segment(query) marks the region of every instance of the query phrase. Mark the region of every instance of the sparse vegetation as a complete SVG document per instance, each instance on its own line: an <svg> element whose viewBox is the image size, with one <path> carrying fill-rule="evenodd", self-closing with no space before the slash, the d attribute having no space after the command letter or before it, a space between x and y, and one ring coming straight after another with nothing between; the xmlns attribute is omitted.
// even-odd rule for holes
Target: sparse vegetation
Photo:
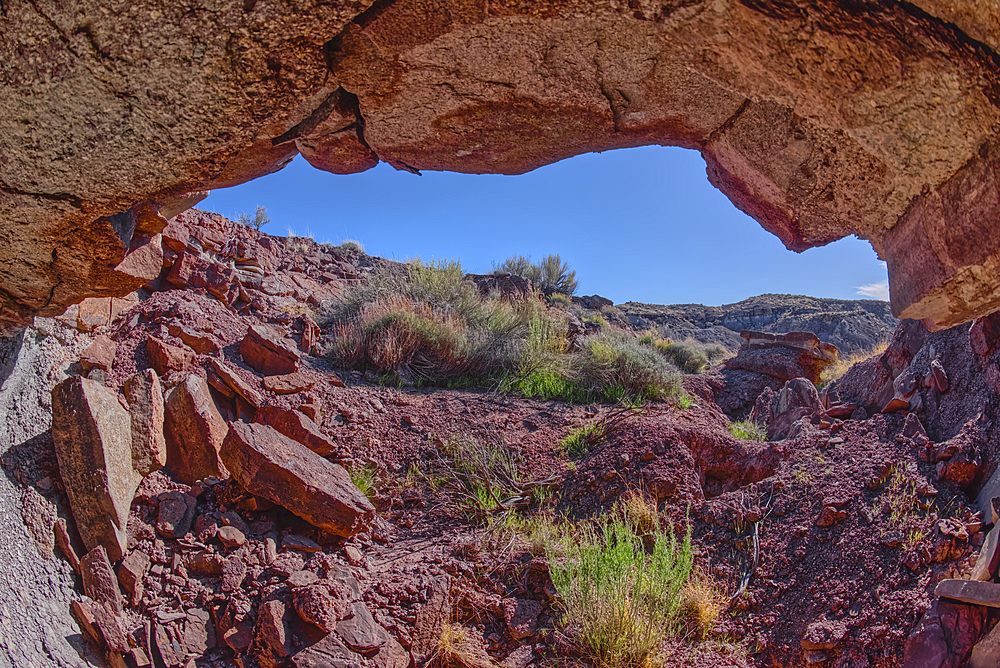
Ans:
<svg viewBox="0 0 1000 668"><path fill-rule="evenodd" d="M728 427L730 433L735 437L739 439L762 442L767 440L767 433L765 428L761 425L754 421L748 419L731 422Z"/></svg>
<svg viewBox="0 0 1000 668"><path fill-rule="evenodd" d="M265 206L257 206L253 216L246 212L241 212L238 217L239 223L258 231L265 225L272 222L266 211Z"/></svg>
<svg viewBox="0 0 1000 668"><path fill-rule="evenodd" d="M345 240L336 248L346 254L360 254L364 252L363 246L358 240Z"/></svg>
<svg viewBox="0 0 1000 668"><path fill-rule="evenodd" d="M545 295L560 294L569 296L574 294L578 285L575 275L575 271L570 269L568 264L557 254L545 256L540 263L533 263L529 258L519 255L510 257L494 267L494 274L511 274L523 277L531 281L534 286Z"/></svg>
<svg viewBox="0 0 1000 668"><path fill-rule="evenodd" d="M820 386L824 385L840 378L852 367L857 364L884 353L889 344L889 339L887 338L878 342L871 348L848 356L839 358L837 362L823 370L820 377Z"/></svg>
<svg viewBox="0 0 1000 668"><path fill-rule="evenodd" d="M599 521L597 525L562 525L558 540L548 542L547 551L551 573L564 612L562 620L564 631L583 654L596 664L616 668L646 666L654 659L667 638L682 631L682 593L690 575L693 563L690 532L682 539L658 529L654 530L651 550L646 551L640 529L630 522L626 513L621 511Z"/></svg>
<svg viewBox="0 0 1000 668"><path fill-rule="evenodd" d="M371 500L374 495L377 482L377 473L374 467L369 463L352 466L349 470L350 480L363 494Z"/></svg>
<svg viewBox="0 0 1000 668"><path fill-rule="evenodd" d="M496 668L497 664L482 650L482 642L469 637L471 631L465 628L460 624L449 621L442 624L440 635L433 654L426 665L430 668Z"/></svg>
<svg viewBox="0 0 1000 668"><path fill-rule="evenodd" d="M518 458L506 443L482 441L463 436L447 439L440 445L436 456L427 474L432 488L442 491L454 500L458 506L475 515L482 515L504 507L510 499L521 496Z"/></svg>
<svg viewBox="0 0 1000 668"><path fill-rule="evenodd" d="M719 617L726 608L728 603L725 597L708 577L700 573L689 579L682 592L682 604L681 615L684 624L686 635L700 641L705 640L714 628Z"/></svg>

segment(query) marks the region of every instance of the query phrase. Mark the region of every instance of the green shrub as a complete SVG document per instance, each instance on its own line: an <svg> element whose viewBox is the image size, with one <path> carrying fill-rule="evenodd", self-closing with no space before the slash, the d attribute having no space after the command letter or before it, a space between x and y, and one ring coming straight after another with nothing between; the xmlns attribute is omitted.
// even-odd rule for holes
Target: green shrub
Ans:
<svg viewBox="0 0 1000 668"><path fill-rule="evenodd" d="M732 356L732 352L719 343L710 343L703 346L703 350L710 364L714 364L724 359Z"/></svg>
<svg viewBox="0 0 1000 668"><path fill-rule="evenodd" d="M646 666L669 637L678 633L683 623L681 617L682 593L691 573L693 564L690 529L682 541L654 527L651 532L652 549L648 554L643 542L643 530L626 520L624 511L603 520L596 526L564 525L558 539L547 538L546 549L551 576L563 609L562 623L568 636L576 642L580 651L597 664L617 668Z"/></svg>
<svg viewBox="0 0 1000 668"><path fill-rule="evenodd" d="M603 394L616 402L622 400L622 393L640 400L647 399L664 399L675 396L680 392L681 378L676 368L650 347L641 345L637 339L620 332L603 331L582 340L582 353L578 362L583 386L593 392Z"/></svg>
<svg viewBox="0 0 1000 668"><path fill-rule="evenodd" d="M570 269L568 265L558 254L544 256L539 264L533 263L529 258L519 255L509 257L498 265L494 265L494 274L504 274L508 273L526 278L532 282L536 288L546 295L558 294L571 295L575 293L578 284L575 277L575 271Z"/></svg>
<svg viewBox="0 0 1000 668"><path fill-rule="evenodd" d="M672 360L677 367L683 370L687 373L697 373L704 369L708 364L708 358L699 345L688 343L657 343L656 347L659 351Z"/></svg>
<svg viewBox="0 0 1000 668"><path fill-rule="evenodd" d="M585 324L592 324L596 325L600 328L604 328L608 326L607 321L598 313L591 313L589 314L585 314L581 321Z"/></svg>
<svg viewBox="0 0 1000 668"><path fill-rule="evenodd" d="M267 215L265 206L257 206L254 215L251 217L248 213L244 212L240 213L238 217L238 222L243 225L250 227L255 230L259 231L263 226L270 223L272 219Z"/></svg>
<svg viewBox="0 0 1000 668"><path fill-rule="evenodd" d="M360 254L364 252L363 246L359 241L353 240L344 240L338 248L342 252L349 255Z"/></svg>
<svg viewBox="0 0 1000 668"><path fill-rule="evenodd" d="M574 430L560 441L561 448L570 456L578 456L586 453L594 446L591 437L597 430L597 423L592 423Z"/></svg>
<svg viewBox="0 0 1000 668"><path fill-rule="evenodd" d="M567 309L573 306L573 302L570 296L560 293L553 293L546 296L546 299L549 304L553 306L558 306Z"/></svg>
<svg viewBox="0 0 1000 668"><path fill-rule="evenodd" d="M452 498L459 506L476 515L484 514L502 507L511 499L521 495L520 482L519 458L506 443L499 441L482 441L463 436L448 439L438 449L427 476L433 479L432 487L440 490Z"/></svg>
<svg viewBox="0 0 1000 668"><path fill-rule="evenodd" d="M748 440L762 442L767 440L766 431L764 427L753 421L749 420L740 420L729 424L729 431L733 436L742 440Z"/></svg>
<svg viewBox="0 0 1000 668"><path fill-rule="evenodd" d="M377 479L377 474L375 468L369 464L364 464L360 465L349 467L349 475L352 483L367 497L371 500L374 496Z"/></svg>

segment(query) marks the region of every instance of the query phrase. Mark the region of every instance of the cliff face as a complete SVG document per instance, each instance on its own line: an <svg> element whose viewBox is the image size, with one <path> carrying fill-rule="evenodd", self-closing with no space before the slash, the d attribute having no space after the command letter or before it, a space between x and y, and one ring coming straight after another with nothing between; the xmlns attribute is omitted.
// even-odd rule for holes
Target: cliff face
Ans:
<svg viewBox="0 0 1000 668"><path fill-rule="evenodd" d="M628 302L618 307L635 327L657 326L667 335L679 340L690 337L703 342L718 342L735 351L740 345L739 331L746 329L777 333L796 331L814 332L823 341L835 345L844 356L872 348L877 343L890 338L897 324L888 303L874 300L839 300L790 295L767 294L749 298L740 302L716 307L688 304L662 306Z"/></svg>
<svg viewBox="0 0 1000 668"><path fill-rule="evenodd" d="M149 280L156 244L149 243L168 218L197 200L199 190L238 184L280 168L299 152L317 168L339 173L362 171L383 160L400 169L516 174L583 152L649 144L678 145L702 151L711 182L794 251L854 234L869 240L889 265L893 312L941 328L990 312L998 306L1000 242L989 226L999 212L1000 9L991 2L801 0L687 1L662 4L633 0L486 3L474 0L303 3L222 0L202 9L156 0L64 3L6 0L0 9L0 324L22 324L33 314L54 315L87 296L126 294Z"/></svg>

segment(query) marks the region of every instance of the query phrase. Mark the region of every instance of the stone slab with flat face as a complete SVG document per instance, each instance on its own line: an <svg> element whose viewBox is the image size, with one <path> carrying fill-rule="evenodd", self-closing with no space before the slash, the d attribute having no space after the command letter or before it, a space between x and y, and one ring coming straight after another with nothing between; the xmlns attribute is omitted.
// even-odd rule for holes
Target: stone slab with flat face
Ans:
<svg viewBox="0 0 1000 668"><path fill-rule="evenodd" d="M991 580L996 571L998 563L1000 560L1000 550L998 550L998 543L1000 543L1000 527L995 526L987 535L975 565L969 579L977 581L987 581Z"/></svg>
<svg viewBox="0 0 1000 668"><path fill-rule="evenodd" d="M967 580L947 579L940 582L935 589L935 596L951 599L971 604L989 607L1000 608L1000 584L979 581Z"/></svg>

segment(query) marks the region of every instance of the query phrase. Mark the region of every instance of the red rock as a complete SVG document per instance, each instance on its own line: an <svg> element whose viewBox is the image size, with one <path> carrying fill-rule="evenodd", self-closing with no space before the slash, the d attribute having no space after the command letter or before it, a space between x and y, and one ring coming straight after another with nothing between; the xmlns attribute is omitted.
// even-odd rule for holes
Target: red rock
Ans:
<svg viewBox="0 0 1000 668"><path fill-rule="evenodd" d="M303 620L316 626L327 633L334 631L338 623L351 614L350 590L337 580L322 580L309 585L293 588L293 605L296 611Z"/></svg>
<svg viewBox="0 0 1000 668"><path fill-rule="evenodd" d="M60 473L81 538L88 551L102 544L113 562L122 557L127 543L125 532L131 501L142 478L133 468L130 421L129 415L121 405L116 394L96 382L73 376L56 386L52 394L52 432Z"/></svg>
<svg viewBox="0 0 1000 668"><path fill-rule="evenodd" d="M130 377L124 384L124 393L129 404L133 468L144 476L167 465L167 450L164 432L164 422L165 416L162 389L159 378L151 368Z"/></svg>
<svg viewBox="0 0 1000 668"><path fill-rule="evenodd" d="M81 573L80 559L73 546L69 536L66 519L62 518L58 518L54 524L55 541L72 568L77 574Z"/></svg>
<svg viewBox="0 0 1000 668"><path fill-rule="evenodd" d="M190 531L194 518L197 500L189 494L174 490L162 493L157 496L158 504L158 513L156 527L158 532L165 536L172 538L182 538Z"/></svg>
<svg viewBox="0 0 1000 668"><path fill-rule="evenodd" d="M282 506L314 525L337 535L349 537L366 526L374 515L374 509L366 497L351 483L349 475L341 466L331 463L267 425L234 423L222 447L221 456L237 482L246 490Z"/></svg>
<svg viewBox="0 0 1000 668"><path fill-rule="evenodd" d="M169 392L165 405L166 412L165 431L168 455L168 463L179 481L190 484L208 477L226 478L228 473L219 456L219 450L229 428L219 412L204 380L193 373Z"/></svg>
<svg viewBox="0 0 1000 668"><path fill-rule="evenodd" d="M821 342L815 334L808 332L790 332L786 334L772 334L745 330L740 333L743 341L737 355L725 362L726 366L772 376L784 380L800 377L806 378L813 383L819 382L822 371L839 359L839 353L836 347L831 344Z"/></svg>
<svg viewBox="0 0 1000 668"><path fill-rule="evenodd" d="M322 547L314 541L306 537L294 534L288 534L282 538L282 548L298 550L303 552L314 553L321 551Z"/></svg>
<svg viewBox="0 0 1000 668"><path fill-rule="evenodd" d="M361 658L358 654L347 647L335 633L330 633L313 645L302 650L292 657L292 663L295 668L326 668L334 666L338 668L362 668L363 664Z"/></svg>
<svg viewBox="0 0 1000 668"><path fill-rule="evenodd" d="M848 515L847 511L841 510L831 505L825 505L821 511L815 522L817 526L824 527L832 526L846 519Z"/></svg>
<svg viewBox="0 0 1000 668"><path fill-rule="evenodd" d="M231 548L240 546L246 543L246 538L243 532L236 528L231 526L222 526L217 531L217 536L224 546Z"/></svg>
<svg viewBox="0 0 1000 668"><path fill-rule="evenodd" d="M266 326L251 326L241 343L239 349L241 355L247 364L264 375L281 375L294 373L298 368L299 354L284 338Z"/></svg>
<svg viewBox="0 0 1000 668"><path fill-rule="evenodd" d="M170 668L179 668L183 665L184 655L181 632L176 624L154 624L153 637L156 647L164 663Z"/></svg>
<svg viewBox="0 0 1000 668"><path fill-rule="evenodd" d="M87 553L81 560L81 573L83 582L84 592L96 602L106 604L116 613L120 613L123 608L123 598L106 552L102 546L98 546Z"/></svg>
<svg viewBox="0 0 1000 668"><path fill-rule="evenodd" d="M263 381L264 388L279 395L290 394L309 390L314 387L315 381L299 372L293 374L274 376L266 376Z"/></svg>
<svg viewBox="0 0 1000 668"><path fill-rule="evenodd" d="M258 608L258 618L256 628L256 637L278 657L286 657L290 655L291 641L291 633L288 625L287 612L285 605L275 599L264 603Z"/></svg>
<svg viewBox="0 0 1000 668"><path fill-rule="evenodd" d="M980 551L975 565L969 577L970 580L983 581L991 581L996 573L998 564L1000 564L1000 549L997 548L1000 543L1000 527L995 526L988 533Z"/></svg>
<svg viewBox="0 0 1000 668"><path fill-rule="evenodd" d="M317 425L301 412L288 410L275 406L263 406L256 412L253 422L260 424L267 424L286 436L304 445L317 454L323 457L327 457L338 453L340 449L324 435L320 431Z"/></svg>
<svg viewBox="0 0 1000 668"><path fill-rule="evenodd" d="M213 358L209 358L209 364L210 368L218 377L222 381L251 405L255 409L260 407L263 403L263 399L257 390L256 390L225 363Z"/></svg>
<svg viewBox="0 0 1000 668"><path fill-rule="evenodd" d="M105 603L93 602L90 606L95 627L101 639L103 646L112 651L119 652L128 652L129 644L119 622L117 614Z"/></svg>
<svg viewBox="0 0 1000 668"><path fill-rule="evenodd" d="M317 421L320 410L316 403L305 403L298 406L296 410L302 413L312 421Z"/></svg>
<svg viewBox="0 0 1000 668"><path fill-rule="evenodd" d="M225 643L234 651L238 653L244 651L250 646L253 636L253 619L247 615L237 613L232 605L229 605L219 620L217 627L217 631Z"/></svg>
<svg viewBox="0 0 1000 668"><path fill-rule="evenodd" d="M515 599L510 598L502 600L502 607L505 620L512 638L516 640L522 640L535 634L537 627L537 620L542 610L542 604L538 601L527 599Z"/></svg>
<svg viewBox="0 0 1000 668"><path fill-rule="evenodd" d="M166 278L169 283L182 287L190 287L203 288L209 293L225 303L229 303L229 290L235 277L235 272L230 268L217 262L213 262L185 251L181 252Z"/></svg>
<svg viewBox="0 0 1000 668"><path fill-rule="evenodd" d="M237 551L234 555L227 559L222 563L221 584L222 591L227 592L239 591L247 574L247 565L245 561L245 557Z"/></svg>
<svg viewBox="0 0 1000 668"><path fill-rule="evenodd" d="M216 638L215 627L206 611L199 608L193 608L188 611L184 624L184 632L182 638L182 646L188 655L203 656L209 649L216 647Z"/></svg>
<svg viewBox="0 0 1000 668"><path fill-rule="evenodd" d="M983 627L986 615L985 609L981 607L937 599L934 601L906 640L903 658L899 664L900 668L959 668L972 649Z"/></svg>
<svg viewBox="0 0 1000 668"><path fill-rule="evenodd" d="M950 388L949 380L940 359L935 359L931 362L930 369L930 374L933 386L941 393L947 393Z"/></svg>
<svg viewBox="0 0 1000 668"><path fill-rule="evenodd" d="M147 351L150 364L159 376L165 376L172 371L183 372L190 370L194 363L194 354L190 351L167 343L151 335L147 340Z"/></svg>
<svg viewBox="0 0 1000 668"><path fill-rule="evenodd" d="M223 558L218 555L205 551L201 551L191 557L187 563L186 567L192 574L211 577L220 577L223 572Z"/></svg>
<svg viewBox="0 0 1000 668"><path fill-rule="evenodd" d="M222 343L211 333L200 331L184 325L175 323L170 323L167 327L168 332L173 336L181 340L197 354L206 354L213 353L221 349Z"/></svg>
<svg viewBox="0 0 1000 668"><path fill-rule="evenodd" d="M129 252L115 268L115 272L141 280L132 284L137 287L158 277L163 266L163 252L160 234L135 234L132 239Z"/></svg>
<svg viewBox="0 0 1000 668"><path fill-rule="evenodd" d="M105 325L109 322L110 318L111 298L103 297L105 298L86 298L80 303L77 318L77 326L80 331L88 332Z"/></svg>
<svg viewBox="0 0 1000 668"><path fill-rule="evenodd" d="M123 560L118 569L118 581L129 595L131 605L137 605L142 596L143 590L143 580L150 566L149 556L141 550L132 550Z"/></svg>
<svg viewBox="0 0 1000 668"><path fill-rule="evenodd" d="M385 631L373 618L365 603L358 600L350 604L351 614L336 625L336 633L345 644L353 650L366 655L384 646L388 640L388 636Z"/></svg>
<svg viewBox="0 0 1000 668"><path fill-rule="evenodd" d="M301 340L298 348L307 355L312 353L321 335L321 329L308 314L301 317L303 331Z"/></svg>
<svg viewBox="0 0 1000 668"><path fill-rule="evenodd" d="M409 668L411 659L410 653L403 648L395 638L388 636L387 644L371 659L376 668ZM525 668L531 659L531 648L528 646L529 653L528 662L525 663Z"/></svg>
<svg viewBox="0 0 1000 668"><path fill-rule="evenodd" d="M80 625L82 631L96 644L101 643L101 638L91 604L90 600L73 600L70 605L71 613Z"/></svg>
<svg viewBox="0 0 1000 668"><path fill-rule="evenodd" d="M109 372L113 364L117 350L117 344L105 335L100 335L95 337L91 345L82 351L80 360L82 368L85 374L95 367Z"/></svg>

